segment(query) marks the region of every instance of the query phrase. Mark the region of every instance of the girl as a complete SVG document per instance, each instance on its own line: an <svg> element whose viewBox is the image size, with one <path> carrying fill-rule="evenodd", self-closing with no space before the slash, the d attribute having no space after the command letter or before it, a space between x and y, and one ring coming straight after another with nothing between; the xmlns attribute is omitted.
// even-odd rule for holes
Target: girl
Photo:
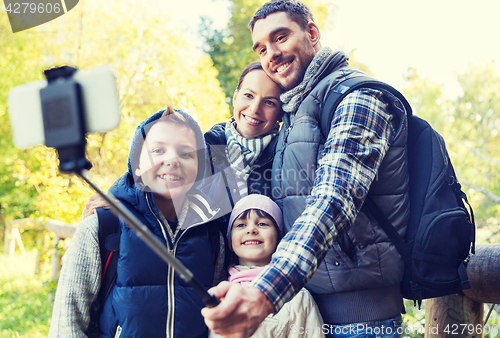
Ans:
<svg viewBox="0 0 500 338"><path fill-rule="evenodd" d="M266 196L252 194L245 197L236 204L230 216L227 234L229 246L232 253L235 264L229 268L230 282L239 283L244 287L248 284L263 270L264 266L271 262L271 258L283 234L283 218L281 210L276 203ZM304 288L277 313L268 316L252 337L258 337L324 337L322 330L323 321L314 300L307 290ZM213 333L210 333L210 338L221 337Z"/></svg>

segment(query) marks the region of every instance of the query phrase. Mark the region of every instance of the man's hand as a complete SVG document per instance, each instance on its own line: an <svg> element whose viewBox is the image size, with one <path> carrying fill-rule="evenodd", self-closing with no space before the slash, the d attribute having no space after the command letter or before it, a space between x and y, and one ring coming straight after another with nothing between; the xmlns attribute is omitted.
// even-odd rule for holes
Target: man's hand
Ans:
<svg viewBox="0 0 500 338"><path fill-rule="evenodd" d="M108 206L108 204L100 195L96 194L92 195L91 195L88 202L85 206L84 210L83 211L83 219L84 219L93 214L95 209L102 207Z"/></svg>
<svg viewBox="0 0 500 338"><path fill-rule="evenodd" d="M205 322L211 331L217 334L233 338L248 338L256 331L262 321L271 313L275 310L274 306L262 292L254 287L244 288L239 284L235 284L228 282L222 282L217 286L209 290L214 296L222 300L220 304L213 308L202 308L202 314L205 318Z"/></svg>

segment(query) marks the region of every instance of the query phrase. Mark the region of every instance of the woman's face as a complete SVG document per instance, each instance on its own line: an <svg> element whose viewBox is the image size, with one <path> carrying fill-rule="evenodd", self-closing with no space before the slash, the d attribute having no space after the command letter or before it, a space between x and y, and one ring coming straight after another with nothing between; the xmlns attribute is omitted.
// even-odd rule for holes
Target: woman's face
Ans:
<svg viewBox="0 0 500 338"><path fill-rule="evenodd" d="M246 138L251 139L264 135L270 132L281 118L282 114L280 98L282 91L280 87L268 77L266 73L262 70L255 70L248 73L243 80L239 88L235 93L233 97L233 104L234 108L233 113L237 125L236 128L240 135Z"/></svg>

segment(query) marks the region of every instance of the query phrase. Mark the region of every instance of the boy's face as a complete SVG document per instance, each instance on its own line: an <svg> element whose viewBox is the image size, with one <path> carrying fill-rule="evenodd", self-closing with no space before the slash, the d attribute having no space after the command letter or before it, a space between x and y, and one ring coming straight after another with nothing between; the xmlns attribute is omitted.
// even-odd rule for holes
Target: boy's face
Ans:
<svg viewBox="0 0 500 338"><path fill-rule="evenodd" d="M278 232L272 221L268 218L258 216L252 209L247 218L237 218L233 223L231 230L231 243L234 253L238 256L240 265L253 266L263 266L270 263L272 254L274 253L278 243Z"/></svg>
<svg viewBox="0 0 500 338"><path fill-rule="evenodd" d="M139 167L134 174L141 177L144 184L150 188L156 198L171 200L175 200L175 202L182 202L186 194L193 185L197 177L198 165L198 159L194 132L190 128L171 122L162 121L153 125L147 134L146 139L143 145L139 161Z"/></svg>
<svg viewBox="0 0 500 338"><path fill-rule="evenodd" d="M262 67L272 80L279 84L283 89L288 90L292 89L302 81L307 68L317 52L320 48L319 39L320 35L319 30L315 24L310 22L305 31L295 22L291 20L285 12L277 12L269 15L266 18L257 20L252 31L253 49L259 56L261 61Z"/></svg>

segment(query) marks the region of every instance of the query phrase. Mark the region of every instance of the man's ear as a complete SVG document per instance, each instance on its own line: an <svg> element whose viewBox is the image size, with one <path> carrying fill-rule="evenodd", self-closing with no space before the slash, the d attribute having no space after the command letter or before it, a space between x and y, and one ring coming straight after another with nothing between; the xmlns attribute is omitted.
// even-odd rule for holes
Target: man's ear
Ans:
<svg viewBox="0 0 500 338"><path fill-rule="evenodd" d="M311 42L313 46L318 52L321 48L320 41L321 35L320 31L318 27L314 22L310 21L307 25L306 31Z"/></svg>

